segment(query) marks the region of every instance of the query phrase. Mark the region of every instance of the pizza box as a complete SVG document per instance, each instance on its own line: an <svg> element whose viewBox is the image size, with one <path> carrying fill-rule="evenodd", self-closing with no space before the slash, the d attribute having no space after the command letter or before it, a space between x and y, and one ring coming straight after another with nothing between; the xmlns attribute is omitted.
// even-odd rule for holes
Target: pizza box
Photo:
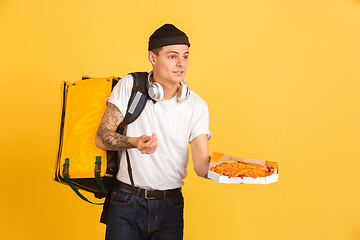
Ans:
<svg viewBox="0 0 360 240"><path fill-rule="evenodd" d="M268 184L273 183L278 181L278 164L275 162L266 161L251 159L245 159L231 156L220 153L214 152L211 156L210 168L208 172L208 178L220 183L237 184ZM268 166L265 164L271 164L275 169L276 167L275 173L270 176L264 177L256 177L258 178L246 177L241 178L239 177L234 177L222 176L210 170L215 164L223 162L236 162L239 161L249 163L259 164L264 166Z"/></svg>

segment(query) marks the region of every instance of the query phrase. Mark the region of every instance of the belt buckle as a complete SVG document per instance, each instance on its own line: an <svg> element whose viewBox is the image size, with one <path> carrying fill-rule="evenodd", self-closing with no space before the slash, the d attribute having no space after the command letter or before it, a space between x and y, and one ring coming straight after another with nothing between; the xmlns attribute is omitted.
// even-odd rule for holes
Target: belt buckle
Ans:
<svg viewBox="0 0 360 240"><path fill-rule="evenodd" d="M145 199L156 199L154 197L150 198L148 196L148 192L152 192L153 191L148 191L148 189L145 189L145 195L144 193L145 197L144 195Z"/></svg>

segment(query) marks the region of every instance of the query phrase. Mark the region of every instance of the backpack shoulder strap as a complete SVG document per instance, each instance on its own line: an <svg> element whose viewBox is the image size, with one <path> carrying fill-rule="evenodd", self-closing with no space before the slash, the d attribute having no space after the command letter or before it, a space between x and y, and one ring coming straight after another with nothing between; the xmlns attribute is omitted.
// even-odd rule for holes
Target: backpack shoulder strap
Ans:
<svg viewBox="0 0 360 240"><path fill-rule="evenodd" d="M123 120L119 126L117 130L118 133L123 134L125 127L135 121L139 116L143 110L149 97L147 91L146 82L148 77L148 73L146 72L135 72L130 74L132 75L134 81L133 84L132 92L129 101L127 111Z"/></svg>
<svg viewBox="0 0 360 240"><path fill-rule="evenodd" d="M123 134L124 130L126 126L134 121L138 118L145 106L148 99L150 99L147 92L147 87L146 83L148 76L148 72L136 72L131 74L134 81L131 95L129 101L127 111L124 118L122 122L117 129L117 133ZM100 222L107 224L107 222L111 192L109 190L109 194L106 197L104 204L103 212L102 213ZM126 157L128 168L128 172L131 184L134 189L135 189L130 160L129 155L126 149Z"/></svg>
<svg viewBox="0 0 360 240"><path fill-rule="evenodd" d="M143 110L149 97L147 91L146 83L148 76L148 72L136 72L131 74L134 80L133 84L132 93L129 100L127 111L123 120L120 124L117 130L118 133L123 134L125 127L129 124L135 121L139 116ZM128 172L131 184L135 190L135 187L133 178L131 165L129 155L126 149L126 156L127 160Z"/></svg>

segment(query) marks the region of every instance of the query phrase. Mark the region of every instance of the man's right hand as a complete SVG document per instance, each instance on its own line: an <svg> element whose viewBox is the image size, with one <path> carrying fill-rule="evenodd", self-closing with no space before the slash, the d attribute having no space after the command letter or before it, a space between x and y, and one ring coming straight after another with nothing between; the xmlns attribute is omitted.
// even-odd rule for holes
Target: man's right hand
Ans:
<svg viewBox="0 0 360 240"><path fill-rule="evenodd" d="M154 132L151 136L144 135L138 138L137 143L136 145L138 150L143 154L150 154L155 152L157 148L158 143L157 136Z"/></svg>

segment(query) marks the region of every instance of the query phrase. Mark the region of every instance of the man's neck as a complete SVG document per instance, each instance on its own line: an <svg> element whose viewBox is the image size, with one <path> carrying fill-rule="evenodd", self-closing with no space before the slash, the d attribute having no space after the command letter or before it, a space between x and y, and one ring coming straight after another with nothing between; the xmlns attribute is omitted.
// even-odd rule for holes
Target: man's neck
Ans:
<svg viewBox="0 0 360 240"><path fill-rule="evenodd" d="M160 84L162 86L164 93L163 99L165 100L169 100L173 98L176 94L180 86L180 84L178 83L169 83L165 80L161 79L153 75L151 77L152 82L156 82Z"/></svg>

